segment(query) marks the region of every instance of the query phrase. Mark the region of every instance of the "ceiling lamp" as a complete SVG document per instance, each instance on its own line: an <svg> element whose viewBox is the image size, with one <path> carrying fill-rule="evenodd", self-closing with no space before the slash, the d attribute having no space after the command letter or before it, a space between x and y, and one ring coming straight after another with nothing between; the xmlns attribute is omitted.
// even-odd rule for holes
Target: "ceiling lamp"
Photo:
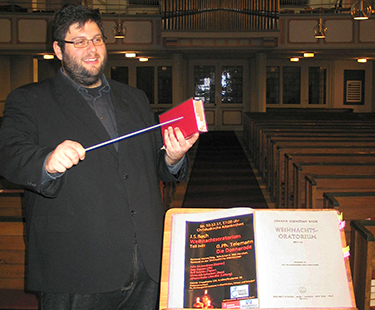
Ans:
<svg viewBox="0 0 375 310"><path fill-rule="evenodd" d="M322 17L321 19L320 17L319 22L313 29L313 33L315 38L318 39L325 39L325 35L327 31L327 27L325 27L322 21Z"/></svg>
<svg viewBox="0 0 375 310"><path fill-rule="evenodd" d="M125 37L125 32L126 30L124 25L119 21L119 22L115 24L112 28L112 33L115 39L124 39Z"/></svg>
<svg viewBox="0 0 375 310"><path fill-rule="evenodd" d="M112 33L115 39L124 39L125 37L125 27L121 21L120 17L121 15L121 9L120 0L118 0L118 21L112 28Z"/></svg>
<svg viewBox="0 0 375 310"><path fill-rule="evenodd" d="M354 3L351 7L350 12L353 19L358 20L366 20L370 17L372 10L371 6L365 1L363 0L358 0L358 1Z"/></svg>
<svg viewBox="0 0 375 310"><path fill-rule="evenodd" d="M357 59L357 62L360 63L366 63L367 61L367 59L365 58L361 58Z"/></svg>
<svg viewBox="0 0 375 310"><path fill-rule="evenodd" d="M54 55L52 54L44 54L43 57L43 59L48 60L54 59Z"/></svg>
<svg viewBox="0 0 375 310"><path fill-rule="evenodd" d="M146 57L140 57L139 60L141 62L148 62L149 59Z"/></svg>
<svg viewBox="0 0 375 310"><path fill-rule="evenodd" d="M136 53L132 52L127 52L126 54L125 52L125 57L128 58L135 58L136 57Z"/></svg>
<svg viewBox="0 0 375 310"><path fill-rule="evenodd" d="M305 52L303 55L304 58L314 58L315 54L314 56L314 53L310 52Z"/></svg>
<svg viewBox="0 0 375 310"><path fill-rule="evenodd" d="M299 58L297 57L293 57L289 59L291 60L289 61L294 62L299 62Z"/></svg>

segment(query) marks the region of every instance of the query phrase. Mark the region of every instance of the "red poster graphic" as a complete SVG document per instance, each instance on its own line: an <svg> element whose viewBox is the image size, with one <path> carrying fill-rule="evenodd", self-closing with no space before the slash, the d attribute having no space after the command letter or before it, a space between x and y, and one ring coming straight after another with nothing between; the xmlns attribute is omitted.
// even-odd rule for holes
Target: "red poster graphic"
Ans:
<svg viewBox="0 0 375 310"><path fill-rule="evenodd" d="M187 222L186 231L185 289L184 302L184 308L190 308L207 309L214 308L241 309L258 307L258 299L256 275L254 234L253 223L253 214L224 218L215 221L197 222Z"/></svg>

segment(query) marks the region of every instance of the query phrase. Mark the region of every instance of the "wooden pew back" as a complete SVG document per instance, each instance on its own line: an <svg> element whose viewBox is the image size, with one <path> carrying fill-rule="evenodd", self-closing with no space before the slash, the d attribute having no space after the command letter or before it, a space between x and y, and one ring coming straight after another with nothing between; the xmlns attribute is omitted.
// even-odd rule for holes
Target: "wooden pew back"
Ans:
<svg viewBox="0 0 375 310"><path fill-rule="evenodd" d="M323 204L323 192L336 192L338 191L343 192L364 191L362 192L369 191L375 189L375 175L305 175L305 185L306 183L305 198L306 208L320 209L324 207Z"/></svg>
<svg viewBox="0 0 375 310"><path fill-rule="evenodd" d="M375 204L375 191L370 191L368 192L334 192L324 193L324 208L336 209L339 212L343 214L343 217L347 224L345 227L345 232L348 244L352 243L350 242L351 236L350 232L351 228L350 222L353 220L363 220L372 218L374 216Z"/></svg>
<svg viewBox="0 0 375 310"><path fill-rule="evenodd" d="M350 259L350 265L352 276L355 297L358 310L370 310L371 288L371 282L374 278L375 264L375 220L353 220L351 223L351 236Z"/></svg>
<svg viewBox="0 0 375 310"><path fill-rule="evenodd" d="M293 164L296 163L304 164L309 163L344 163L355 164L359 163L363 164L368 163L375 163L375 154L373 153L368 154L358 153L342 153L338 154L332 153L323 153L319 154L315 153L309 154L296 154L286 153L284 160L284 169L285 191L285 197L290 199L291 193L294 192L293 173ZM298 201L299 205L305 203L304 196L303 198L305 188L304 184L305 180L300 181L304 183L299 186L297 195L300 195L301 201Z"/></svg>
<svg viewBox="0 0 375 310"><path fill-rule="evenodd" d="M342 163L338 162L334 163L321 163L293 163L293 208L304 208L305 206L303 199L304 199L305 182L305 174L328 175L326 174L335 175L375 175L375 163ZM286 205L290 208L290 198Z"/></svg>
<svg viewBox="0 0 375 310"><path fill-rule="evenodd" d="M26 267L25 259L26 253L24 226L24 208L23 210L24 191L21 187L10 182L0 177L0 289L13 289L24 290L25 271Z"/></svg>
<svg viewBox="0 0 375 310"><path fill-rule="evenodd" d="M0 217L0 289L18 289L23 290L25 287L24 283L25 277L25 265L26 267L25 259L26 251L24 231L24 224L22 218L16 217Z"/></svg>
<svg viewBox="0 0 375 310"><path fill-rule="evenodd" d="M316 153L323 154L327 153L336 154L354 153L363 154L375 154L375 150L373 146L368 147L356 146L340 146L332 145L330 146L319 146L315 147L305 146L277 147L277 154L275 160L274 179L273 177L271 181L273 182L272 188L275 190L271 192L276 202L276 208L280 208L285 206L284 203L285 198L284 187L286 190L287 187L284 174L285 170L285 154L289 153L308 154L312 154Z"/></svg>

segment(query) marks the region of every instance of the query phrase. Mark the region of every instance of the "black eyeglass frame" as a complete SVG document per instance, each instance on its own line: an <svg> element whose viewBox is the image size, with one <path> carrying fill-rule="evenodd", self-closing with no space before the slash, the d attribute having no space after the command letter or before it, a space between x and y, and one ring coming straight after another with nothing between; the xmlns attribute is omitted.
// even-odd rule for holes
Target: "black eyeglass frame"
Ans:
<svg viewBox="0 0 375 310"><path fill-rule="evenodd" d="M89 44L90 41L92 41L94 45L95 46L99 46L104 45L107 38L104 36L98 36L100 37L95 37L91 39L81 38L75 40L84 40L82 41L86 42L85 46L76 46L77 42L75 41L70 41L64 40L64 42L69 44L73 44L75 48L86 48ZM103 40L102 41L100 44L95 44L94 40L99 39L99 38Z"/></svg>

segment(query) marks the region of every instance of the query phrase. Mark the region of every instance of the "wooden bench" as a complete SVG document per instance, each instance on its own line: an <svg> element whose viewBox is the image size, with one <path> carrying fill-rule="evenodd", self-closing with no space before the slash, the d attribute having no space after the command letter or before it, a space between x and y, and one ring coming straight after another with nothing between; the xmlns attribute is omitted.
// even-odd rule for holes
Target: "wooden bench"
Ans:
<svg viewBox="0 0 375 310"><path fill-rule="evenodd" d="M22 217L24 214L23 202L24 198L24 191L22 190L0 190L0 216L5 216Z"/></svg>
<svg viewBox="0 0 375 310"><path fill-rule="evenodd" d="M24 239L24 211L23 207L24 191L21 187L10 182L1 177L0 178L0 289L11 290L24 290L25 270L25 261L26 249Z"/></svg>
<svg viewBox="0 0 375 310"><path fill-rule="evenodd" d="M167 182L159 181L159 186L161 193L162 203L164 207L165 210L168 210L173 200L174 195L176 190L176 186L175 182Z"/></svg>
<svg viewBox="0 0 375 310"><path fill-rule="evenodd" d="M355 297L358 310L370 310L371 286L371 282L374 278L375 266L375 220L353 220L351 223L350 265L352 276Z"/></svg>
<svg viewBox="0 0 375 310"><path fill-rule="evenodd" d="M375 189L375 175L305 175L305 203L306 208L321 209L324 207L323 202L323 196L324 192L343 192L364 191L362 192L370 191ZM374 214L375 217L375 211Z"/></svg>
<svg viewBox="0 0 375 310"><path fill-rule="evenodd" d="M304 132L307 130L301 130L302 126L310 126L310 128L323 125L325 124L327 128L333 128L336 126L343 125L345 129L352 125L362 126L362 128L374 126L375 113L338 113L329 109L322 111L298 109L300 111L293 111L290 109L286 109L283 111L275 112L246 112L244 115L244 128L243 132L244 144L248 149L253 160L254 164L256 164L257 148L258 139L261 130L268 130L272 128L275 130L286 130L294 128L299 128L300 132Z"/></svg>
<svg viewBox="0 0 375 310"><path fill-rule="evenodd" d="M327 153L334 154L356 153L361 154L375 154L375 150L374 147L348 146L315 146L317 147L308 146L302 145L304 146L290 146L292 147L284 146L285 147L277 146L277 154L275 160L275 166L273 178L271 180L271 189L270 189L272 197L275 199L275 204L276 208L281 208L285 206L284 204L285 196L284 190L285 186L285 178L284 174L285 170L285 154L289 153L294 154L312 154L316 153L323 154Z"/></svg>
<svg viewBox="0 0 375 310"><path fill-rule="evenodd" d="M290 108L286 109L267 109L267 112L244 112L244 138L249 142L255 133L258 126L265 126L268 124L289 124L303 121L304 123L311 122L317 122L322 123L323 121L327 122L338 121L353 122L351 121L371 122L374 118L374 113L352 113L353 109L344 109L346 113L342 113L342 109L331 109L327 108L321 109L317 108L311 109L303 109L299 108L295 109Z"/></svg>
<svg viewBox="0 0 375 310"><path fill-rule="evenodd" d="M267 154L266 147L261 147L257 144L261 139L260 137L268 134L271 140L271 135L278 136L293 135L295 139L296 136L307 135L323 135L328 133L340 135L347 134L351 130L354 140L358 140L356 132L362 131L363 139L365 135L369 136L373 136L374 132L374 123L375 113L338 113L334 111L327 110L326 112L309 110L308 112L303 110L297 111L292 111L288 109L285 113L275 111L266 113L254 112L246 112L244 116L244 136L245 144L249 150L255 167L263 177L263 179L268 181L268 178L264 178L263 170L264 162L260 162L260 158L266 159L272 165L272 159L262 155L263 151Z"/></svg>
<svg viewBox="0 0 375 310"><path fill-rule="evenodd" d="M22 217L24 214L23 210L24 190L21 186L12 183L0 176L0 216L6 216Z"/></svg>
<svg viewBox="0 0 375 310"><path fill-rule="evenodd" d="M293 183L293 163L336 163L338 162L343 163L354 163L352 164L361 163L375 163L375 154L371 153L370 154L358 153L337 153L339 154L331 153L326 153L298 154L292 154L288 153L284 155L284 174L283 174L285 185L285 189L284 198L289 197L293 191L294 184ZM302 204L304 201L302 199Z"/></svg>
<svg viewBox="0 0 375 310"><path fill-rule="evenodd" d="M351 140L345 141L334 139L326 140L328 139L322 140L317 139L313 141L299 140L286 141L275 143L273 145L271 160L274 162L275 169L273 173L273 178L277 179L272 182L277 182L278 173L282 173L279 168L284 166L283 170L285 171L285 155L283 156L284 158L281 157L278 150L285 149L293 147L304 148L344 148L355 148L358 152L361 148L363 149L367 148L369 152L375 151L375 146L374 141L355 141ZM271 186L275 187L278 185L273 185ZM283 180L286 180L285 175ZM287 188L285 185L285 192Z"/></svg>
<svg viewBox="0 0 375 310"><path fill-rule="evenodd" d="M255 150L261 145L263 135L275 134L275 135L293 131L302 133L310 131L318 131L325 128L326 130L339 131L343 128L350 130L374 131L374 124L373 120L368 121L360 120L355 120L335 119L331 118L326 120L318 120L314 119L304 120L293 119L275 120L271 120L255 123L253 125L251 139L249 147Z"/></svg>
<svg viewBox="0 0 375 310"><path fill-rule="evenodd" d="M374 217L375 211L375 191L370 191L368 192L331 192L323 194L324 200L324 208L334 209L343 214L343 217L346 222L345 231L346 239L349 240L348 244L351 245L351 221L356 220L362 220L369 219Z"/></svg>
<svg viewBox="0 0 375 310"><path fill-rule="evenodd" d="M343 146L350 147L354 146L361 147L375 147L375 138L371 139L362 139L359 137L356 138L352 137L347 137L343 136L342 138L332 136L328 138L324 137L295 138L290 138L287 140L280 141L276 140L269 140L268 150L266 154L262 159L265 163L269 163L266 169L269 169L270 173L267 173L267 178L269 174L274 173L276 165L277 151L278 147L305 146L315 147L319 146L330 147L338 146L345 147Z"/></svg>
<svg viewBox="0 0 375 310"><path fill-rule="evenodd" d="M317 123L337 121L346 122L350 123L355 121L368 122L374 119L374 114L365 112L351 113L337 113L338 109L297 109L281 109L278 111L269 109L265 112L244 112L244 124L246 129L249 129L249 133L253 132L257 127L275 124L289 124L298 122L299 123L317 122Z"/></svg>
<svg viewBox="0 0 375 310"><path fill-rule="evenodd" d="M267 172L270 176L274 172L277 149L277 147L285 142L292 141L332 141L330 140L339 141L352 141L358 142L367 141L371 142L375 140L375 135L362 133L354 134L348 133L343 130L336 132L332 132L328 130L323 129L322 132L306 133L296 134L285 136L280 137L274 136L268 136L264 143L263 148L259 154L260 157L258 165L256 166L262 174L263 178Z"/></svg>
<svg viewBox="0 0 375 310"><path fill-rule="evenodd" d="M22 217L0 217L0 289L15 289L22 290L24 289L25 271L25 248L24 223Z"/></svg>
<svg viewBox="0 0 375 310"><path fill-rule="evenodd" d="M375 175L375 163L342 163L338 162L334 163L327 163L322 162L318 163L293 163L293 193L288 187L285 190L287 196L285 202L287 208L304 208L305 206L304 200L305 196L304 192L305 188L305 174L328 175ZM293 196L293 204L291 204L291 199Z"/></svg>
<svg viewBox="0 0 375 310"><path fill-rule="evenodd" d="M370 138L374 133L375 124L372 120L371 122L357 121L355 123L344 120L315 121L311 122L294 122L290 120L287 124L272 121L268 124L264 124L260 125L254 129L252 140L249 146L250 151L256 156L262 153L268 139L271 139L284 136L292 136L296 137L300 135L314 134L318 135L319 133L323 135L329 133L335 133L358 134L360 133L368 135ZM258 159L255 157L255 164L258 165Z"/></svg>
<svg viewBox="0 0 375 310"><path fill-rule="evenodd" d="M296 139L312 139L317 138L321 140L325 138L330 139L336 137L337 140L374 140L375 136L375 127L365 130L353 130L349 127L342 126L338 128L336 127L332 128L328 128L325 126L319 126L319 128L296 128L294 132L287 132L283 133L277 132L263 136L260 142L258 153L259 155L259 160L256 156L256 165L260 167L259 169L262 169L264 164L262 160L271 152L272 146L271 140L274 142L290 141ZM264 168L267 169L268 165Z"/></svg>

